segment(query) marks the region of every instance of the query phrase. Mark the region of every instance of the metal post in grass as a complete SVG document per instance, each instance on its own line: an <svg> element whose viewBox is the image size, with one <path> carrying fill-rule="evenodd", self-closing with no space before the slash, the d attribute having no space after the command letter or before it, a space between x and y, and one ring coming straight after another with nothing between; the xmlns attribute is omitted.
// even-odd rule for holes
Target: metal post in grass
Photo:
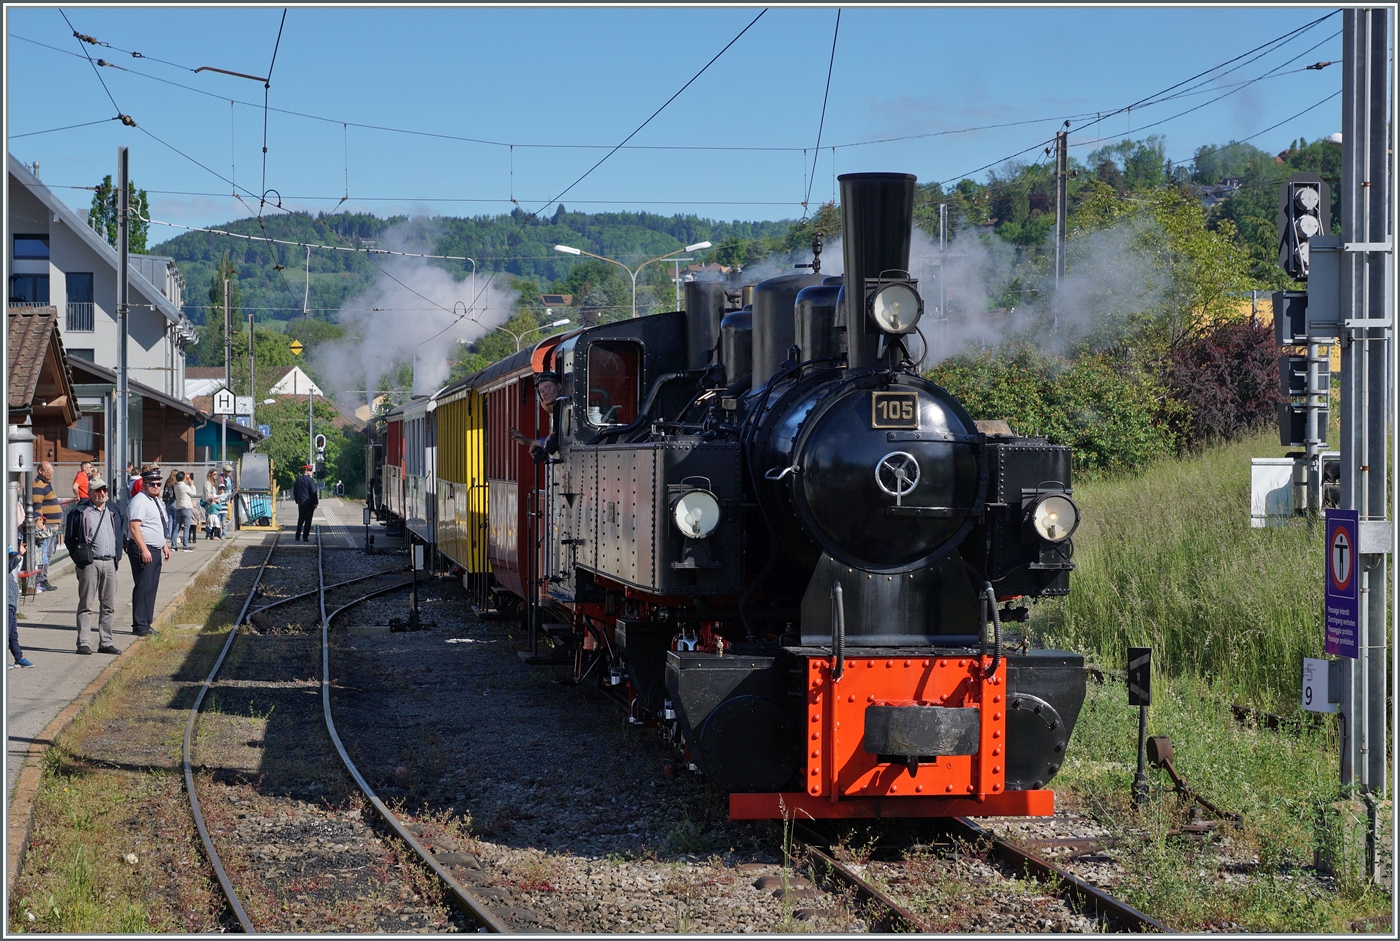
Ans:
<svg viewBox="0 0 1400 941"><path fill-rule="evenodd" d="M1341 218L1343 252L1339 283L1342 358L1341 509L1357 512L1359 607L1355 623L1356 655L1343 670L1341 705L1343 728L1341 782L1344 795L1358 792L1373 800L1388 797L1387 662L1387 555L1394 551L1394 524L1387 519L1387 440L1392 390L1394 239L1392 195L1393 154L1388 141L1392 102L1388 61L1389 9L1343 10L1343 44ZM1370 813L1367 870L1371 881L1380 875L1376 843L1387 838Z"/></svg>
<svg viewBox="0 0 1400 941"><path fill-rule="evenodd" d="M1127 677L1129 704L1139 706L1139 719L1137 765L1132 788L1134 804L1145 806L1149 800L1149 790L1146 775L1146 731L1147 709L1151 701L1151 649L1143 647L1129 647L1128 653Z"/></svg>

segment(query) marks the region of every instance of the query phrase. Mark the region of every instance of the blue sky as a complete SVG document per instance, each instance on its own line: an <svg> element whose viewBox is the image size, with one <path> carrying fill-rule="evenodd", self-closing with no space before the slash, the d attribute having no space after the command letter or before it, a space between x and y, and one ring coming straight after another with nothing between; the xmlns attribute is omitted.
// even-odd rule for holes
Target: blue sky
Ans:
<svg viewBox="0 0 1400 941"><path fill-rule="evenodd" d="M570 209L687 212L720 219L796 218L808 184L813 204L833 197L833 173L876 170L912 171L922 180L954 180L1028 148L1031 162L1065 117L1071 119L1071 153L1082 160L1095 143L1163 133L1170 158L1186 161L1197 146L1253 136L1341 90L1341 18L1338 14L1225 77L1208 74L1194 94L1096 120L1317 20L1335 7L1242 7L843 8L815 178L809 185L838 8L774 6L638 135L620 151L562 196ZM510 211L512 196L527 210L553 209L555 198L664 103L752 21L762 7L636 8L344 8L290 7L271 78L269 105L330 120L267 112L266 186L299 210L330 210L348 193L345 209L472 216ZM210 225L251 214L230 193L235 182L250 206L263 189L263 83L190 69L206 66L266 76L283 7L63 7L74 28L112 47L79 44L56 7L9 8L6 12L6 130L9 150L80 211L91 202L86 187L115 171L117 146L130 146L132 179L151 192L152 218L189 225ZM1340 100L1334 99L1251 140L1269 152L1340 130ZM343 126L344 122L479 139L481 143ZM126 68L99 68L106 92L82 52ZM107 92L139 128L119 124ZM17 137L90 120L103 124ZM154 226L153 244L179 232ZM1306 64L1339 60L1321 71L1301 71ZM948 133L1016 121L1018 126ZM1277 68L1274 76L1231 89Z"/></svg>

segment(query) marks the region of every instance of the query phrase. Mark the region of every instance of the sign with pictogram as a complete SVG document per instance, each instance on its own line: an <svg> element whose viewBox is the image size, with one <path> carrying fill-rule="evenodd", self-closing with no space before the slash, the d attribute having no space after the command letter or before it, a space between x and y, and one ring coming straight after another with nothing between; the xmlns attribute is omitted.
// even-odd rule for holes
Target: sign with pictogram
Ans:
<svg viewBox="0 0 1400 941"><path fill-rule="evenodd" d="M298 340L294 339L289 346L290 351L295 355L300 355L304 349L303 344Z"/></svg>
<svg viewBox="0 0 1400 941"><path fill-rule="evenodd" d="M218 415L231 415L235 414L236 397L231 391L225 388L217 391L213 397L213 414Z"/></svg>
<svg viewBox="0 0 1400 941"><path fill-rule="evenodd" d="M1325 649L1327 653L1356 659L1358 655L1359 635L1359 563L1358 540L1359 516L1357 510L1327 509L1325 513L1325 541L1326 549L1325 580Z"/></svg>
<svg viewBox="0 0 1400 941"><path fill-rule="evenodd" d="M1129 706L1151 706L1151 648L1129 647L1128 652L1128 663L1127 676L1129 700Z"/></svg>

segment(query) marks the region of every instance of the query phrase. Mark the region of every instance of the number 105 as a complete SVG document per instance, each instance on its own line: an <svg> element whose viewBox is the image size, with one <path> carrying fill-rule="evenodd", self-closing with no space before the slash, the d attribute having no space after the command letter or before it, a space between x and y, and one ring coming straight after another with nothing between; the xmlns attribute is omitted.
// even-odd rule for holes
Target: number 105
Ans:
<svg viewBox="0 0 1400 941"><path fill-rule="evenodd" d="M876 410L881 420L890 421L909 421L914 419L914 402L910 400L901 400L883 399L876 403Z"/></svg>

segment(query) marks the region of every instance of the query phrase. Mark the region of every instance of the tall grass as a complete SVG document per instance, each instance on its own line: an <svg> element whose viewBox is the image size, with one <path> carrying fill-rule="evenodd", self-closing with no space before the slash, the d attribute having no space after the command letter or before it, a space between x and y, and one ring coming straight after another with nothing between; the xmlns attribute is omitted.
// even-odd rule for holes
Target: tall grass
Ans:
<svg viewBox="0 0 1400 941"><path fill-rule="evenodd" d="M1171 675L1194 674L1255 705L1285 711L1298 701L1302 658L1323 656L1323 535L1320 520L1296 519L1282 527L1250 528L1250 458L1283 455L1273 434L1262 434L1183 459L1162 461L1136 477L1090 481L1074 488L1083 519L1075 538L1075 565L1069 597L1039 607L1031 629L1044 639L1094 654L1104 668L1122 668L1128 645L1153 648L1154 670Z"/></svg>

